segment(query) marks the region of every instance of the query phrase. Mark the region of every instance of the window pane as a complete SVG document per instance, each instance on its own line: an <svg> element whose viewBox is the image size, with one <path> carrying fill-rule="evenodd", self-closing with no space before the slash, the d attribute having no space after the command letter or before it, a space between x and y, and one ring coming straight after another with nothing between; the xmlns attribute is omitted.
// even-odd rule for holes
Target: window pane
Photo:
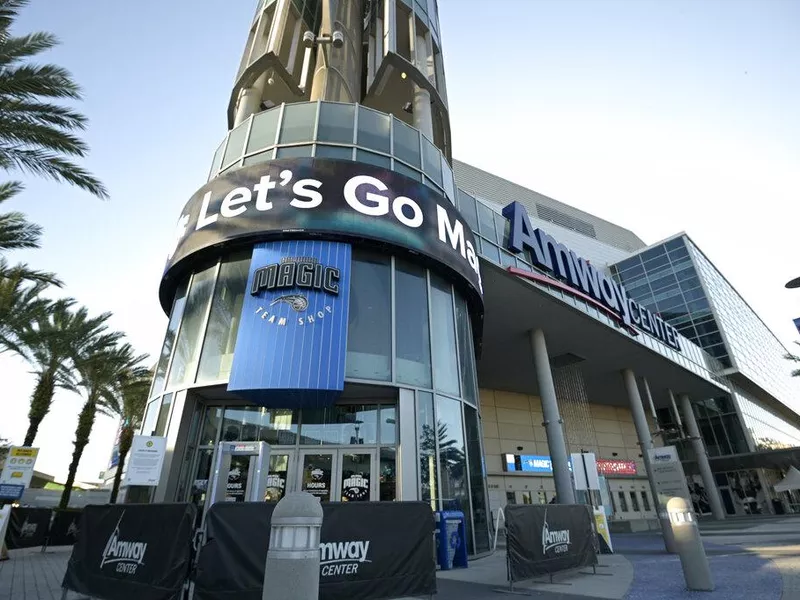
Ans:
<svg viewBox="0 0 800 600"><path fill-rule="evenodd" d="M431 300L432 310L434 362L434 382L437 390L454 395L459 395L459 380L457 360L457 355L451 286L445 281L435 276L431 276Z"/></svg>
<svg viewBox="0 0 800 600"><path fill-rule="evenodd" d="M188 279L178 286L175 296L168 326L161 352L154 379L152 394L159 394L163 389L170 357L174 343L177 330L184 312Z"/></svg>
<svg viewBox="0 0 800 600"><path fill-rule="evenodd" d="M327 103L323 102L320 106L320 112L317 136L316 140L331 142L353 144L354 124L355 107L351 104L341 104Z"/></svg>
<svg viewBox="0 0 800 600"><path fill-rule="evenodd" d="M151 401L147 406L146 412L143 420L143 424L141 429L142 435L151 435L155 427L155 424L158 416L160 405L160 398Z"/></svg>
<svg viewBox="0 0 800 600"><path fill-rule="evenodd" d="M365 163L381 167L387 169L391 169L391 160L388 156L384 156L371 152L358 149L356 155L356 160Z"/></svg>
<svg viewBox="0 0 800 600"><path fill-rule="evenodd" d="M381 448L380 453L379 492L379 501L392 501L396 500L396 448Z"/></svg>
<svg viewBox="0 0 800 600"><path fill-rule="evenodd" d="M373 253L360 252L353 258L352 265L347 348L347 376L356 378L382 380L386 381L391 380L391 311L386 308L390 306L391 276L389 258Z"/></svg>
<svg viewBox="0 0 800 600"><path fill-rule="evenodd" d="M157 418L154 435L159 436L165 435L167 430L168 425L173 394L169 393L163 396Z"/></svg>
<svg viewBox="0 0 800 600"><path fill-rule="evenodd" d="M199 441L199 445L212 445L217 443L218 439L220 422L222 419L223 408L219 407L208 407L205 412L201 433Z"/></svg>
<svg viewBox="0 0 800 600"><path fill-rule="evenodd" d="M248 250L231 256L222 263L212 303L208 325L201 355L198 382L227 379L230 374L231 366L248 276L251 252Z"/></svg>
<svg viewBox="0 0 800 600"><path fill-rule="evenodd" d="M239 159L243 153L244 142L249 121L246 121L229 132L228 143L223 157L222 166L226 166L231 163Z"/></svg>
<svg viewBox="0 0 800 600"><path fill-rule="evenodd" d="M380 443L383 445L396 445L397 441L397 424L396 407L394 406L384 405L380 407Z"/></svg>
<svg viewBox="0 0 800 600"><path fill-rule="evenodd" d="M275 145L278 120L280 113L280 109L276 108L258 114L253 117L253 123L249 139L247 145L246 153L250 153L265 148Z"/></svg>
<svg viewBox="0 0 800 600"><path fill-rule="evenodd" d="M281 128L280 143L282 144L311 141L313 136L314 124L317 106L315 102L284 105L284 113Z"/></svg>
<svg viewBox="0 0 800 600"><path fill-rule="evenodd" d="M214 176L219 169L221 165L223 153L224 145L224 141L218 148L215 153L212 163L210 173L212 177Z"/></svg>
<svg viewBox="0 0 800 600"><path fill-rule="evenodd" d="M319 158L325 158L347 160L352 160L353 149L349 147L345 147L321 145L316 146L315 156Z"/></svg>
<svg viewBox="0 0 800 600"><path fill-rule="evenodd" d="M395 160L394 165L394 171L420 182L422 181L422 175L418 172L402 163Z"/></svg>
<svg viewBox="0 0 800 600"><path fill-rule="evenodd" d="M477 401L475 385L475 362L473 338L471 328L470 318L466 301L457 295L455 300L456 306L456 320L458 332L459 357L462 388L462 397L468 402L475 405Z"/></svg>
<svg viewBox="0 0 800 600"><path fill-rule="evenodd" d="M466 458L460 401L436 396L436 414L437 434L439 446L439 465L441 485L442 510L462 511L466 518L466 531L468 543L468 547L472 547L471 538L470 501L467 492Z"/></svg>
<svg viewBox="0 0 800 600"><path fill-rule="evenodd" d="M225 408L222 430L222 441L264 441L272 445L293 445L297 442L298 413L290 409L268 409L263 407L246 406Z"/></svg>
<svg viewBox="0 0 800 600"><path fill-rule="evenodd" d="M413 166L420 167L420 157L419 132L400 121L394 118L393 122L394 156Z"/></svg>
<svg viewBox="0 0 800 600"><path fill-rule="evenodd" d="M315 409L303 409L301 421L300 440L300 445L357 445L368 444L373 445L377 443L378 407L374 405L344 405Z"/></svg>
<svg viewBox="0 0 800 600"><path fill-rule="evenodd" d="M483 457L481 449L481 439L477 411L473 408L466 406L464 408L466 441L469 464L470 488L473 513L473 521L475 536L475 553L488 551L490 547L489 532L489 521L490 517L486 501L485 478L483 468Z"/></svg>
<svg viewBox="0 0 800 600"><path fill-rule="evenodd" d="M189 293L184 316L176 344L175 354L171 367L168 381L170 386L178 385L193 382L199 354L199 343L202 332L201 328L206 315L208 306L213 290L216 265L213 265L194 275Z"/></svg>
<svg viewBox="0 0 800 600"><path fill-rule="evenodd" d="M417 392L418 451L420 466L421 501L430 503L432 510L438 510L438 485L437 481L438 471L436 457L436 424L434 419L433 394L426 392Z"/></svg>
<svg viewBox="0 0 800 600"><path fill-rule="evenodd" d="M427 285L425 269L398 259L396 266L395 304L396 318L396 355L397 381L420 387L432 387L431 380L430 333L429 329Z"/></svg>
<svg viewBox="0 0 800 600"><path fill-rule="evenodd" d="M247 166L261 163L269 161L273 159L274 153L274 148L263 152L261 152L245 158L243 161L243 166Z"/></svg>
<svg viewBox="0 0 800 600"><path fill-rule="evenodd" d="M424 172L430 179L440 186L442 185L441 155L438 149L428 140L423 135L422 142L424 165Z"/></svg>
<svg viewBox="0 0 800 600"><path fill-rule="evenodd" d="M278 148L277 151L276 158L280 159L283 158L295 158L310 157L312 154L312 145L307 145Z"/></svg>
<svg viewBox="0 0 800 600"><path fill-rule="evenodd" d="M630 494L632 511L636 512L640 511L639 510L639 505L637 496L635 492L631 490Z"/></svg>
<svg viewBox="0 0 800 600"><path fill-rule="evenodd" d="M455 196L453 174L446 160L442 156L441 160L443 175L443 187L447 198L450 199L455 205Z"/></svg>
<svg viewBox="0 0 800 600"><path fill-rule="evenodd" d="M642 502L644 511L649 511L651 510L650 505L649 498L646 491L641 491Z"/></svg>
<svg viewBox="0 0 800 600"><path fill-rule="evenodd" d="M358 117L358 132L357 141L358 145L386 153L390 153L390 123L389 116L360 106Z"/></svg>
<svg viewBox="0 0 800 600"><path fill-rule="evenodd" d="M482 203L478 201L477 206L478 217L480 229L480 234L491 241L496 243L498 242L494 219L494 211Z"/></svg>
<svg viewBox="0 0 800 600"><path fill-rule="evenodd" d="M459 211L474 232L478 232L478 221L476 204L476 200L470 195L460 190L458 192L458 205Z"/></svg>

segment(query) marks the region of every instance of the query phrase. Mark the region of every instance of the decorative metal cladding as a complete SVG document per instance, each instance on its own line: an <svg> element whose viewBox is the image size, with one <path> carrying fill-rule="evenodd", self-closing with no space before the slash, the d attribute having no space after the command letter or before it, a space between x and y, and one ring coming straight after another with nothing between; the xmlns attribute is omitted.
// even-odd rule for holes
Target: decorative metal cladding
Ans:
<svg viewBox="0 0 800 600"><path fill-rule="evenodd" d="M560 413L563 421L566 440L569 452L579 452L583 450L598 447L597 436L594 426L582 371L579 364L570 365L552 368L553 381Z"/></svg>

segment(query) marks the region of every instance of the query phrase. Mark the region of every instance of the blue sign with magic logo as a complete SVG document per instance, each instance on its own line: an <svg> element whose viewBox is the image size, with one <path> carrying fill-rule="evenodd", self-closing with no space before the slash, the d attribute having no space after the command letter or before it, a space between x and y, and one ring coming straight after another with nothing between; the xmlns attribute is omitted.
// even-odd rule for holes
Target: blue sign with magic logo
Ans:
<svg viewBox="0 0 800 600"><path fill-rule="evenodd" d="M351 245L344 243L306 240L261 243L254 247L235 349L228 389L253 402L267 407L322 406L334 403L344 386L350 281Z"/></svg>
<svg viewBox="0 0 800 600"><path fill-rule="evenodd" d="M551 457L547 455L525 455L505 454L505 470L509 472L549 473L553 472ZM571 472L572 464L571 459L568 459L568 465Z"/></svg>

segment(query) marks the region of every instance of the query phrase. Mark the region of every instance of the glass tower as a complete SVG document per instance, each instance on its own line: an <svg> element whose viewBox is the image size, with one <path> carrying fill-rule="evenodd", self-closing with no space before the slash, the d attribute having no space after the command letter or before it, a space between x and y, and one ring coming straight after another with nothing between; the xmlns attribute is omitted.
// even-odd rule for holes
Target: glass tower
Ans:
<svg viewBox="0 0 800 600"><path fill-rule="evenodd" d="M231 239L204 249L188 267L169 263L161 287L161 301L169 320L142 429L143 433L167 436L167 472L155 494L155 501L203 501L214 445L220 441L265 441L271 445L270 481L281 482L268 489L266 500L279 500L287 491L304 490L310 474L326 483L321 500L423 500L435 510L462 510L467 519L469 553L489 551L489 521L478 404L475 348L482 305L452 271L403 248L353 238L349 278L349 308L343 393L330 406L294 406L289 393L284 406L260 406L227 390L238 354L243 310L251 293L247 284L259 232L246 243ZM456 196L451 159L450 130L436 0L260 0L253 18L227 108L228 132L214 154L205 191L263 168L266 174L273 161L294 161L311 170L318 163L379 168L455 211ZM369 488L352 495L344 484L358 474ZM279 239L291 240L303 233L284 233Z"/></svg>

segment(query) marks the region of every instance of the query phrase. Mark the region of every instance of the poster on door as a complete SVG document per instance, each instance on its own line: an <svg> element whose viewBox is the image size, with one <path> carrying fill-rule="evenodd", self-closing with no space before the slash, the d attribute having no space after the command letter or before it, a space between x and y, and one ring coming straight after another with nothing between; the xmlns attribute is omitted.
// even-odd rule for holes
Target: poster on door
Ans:
<svg viewBox="0 0 800 600"><path fill-rule="evenodd" d="M266 488L265 496L264 500L267 502L277 502L281 500L285 494L287 477L287 471L283 470L277 471L270 470L268 474Z"/></svg>
<svg viewBox="0 0 800 600"><path fill-rule="evenodd" d="M362 501L369 500L369 490L370 482L369 478L362 473L345 474L342 483L342 501Z"/></svg>
<svg viewBox="0 0 800 600"><path fill-rule="evenodd" d="M317 497L322 501L329 501L331 493L331 470L310 464L305 468L303 480L303 486L305 491Z"/></svg>
<svg viewBox="0 0 800 600"><path fill-rule="evenodd" d="M231 462L226 489L226 501L231 502L244 502L245 498L250 460L250 456L237 456L235 455L231 457Z"/></svg>

